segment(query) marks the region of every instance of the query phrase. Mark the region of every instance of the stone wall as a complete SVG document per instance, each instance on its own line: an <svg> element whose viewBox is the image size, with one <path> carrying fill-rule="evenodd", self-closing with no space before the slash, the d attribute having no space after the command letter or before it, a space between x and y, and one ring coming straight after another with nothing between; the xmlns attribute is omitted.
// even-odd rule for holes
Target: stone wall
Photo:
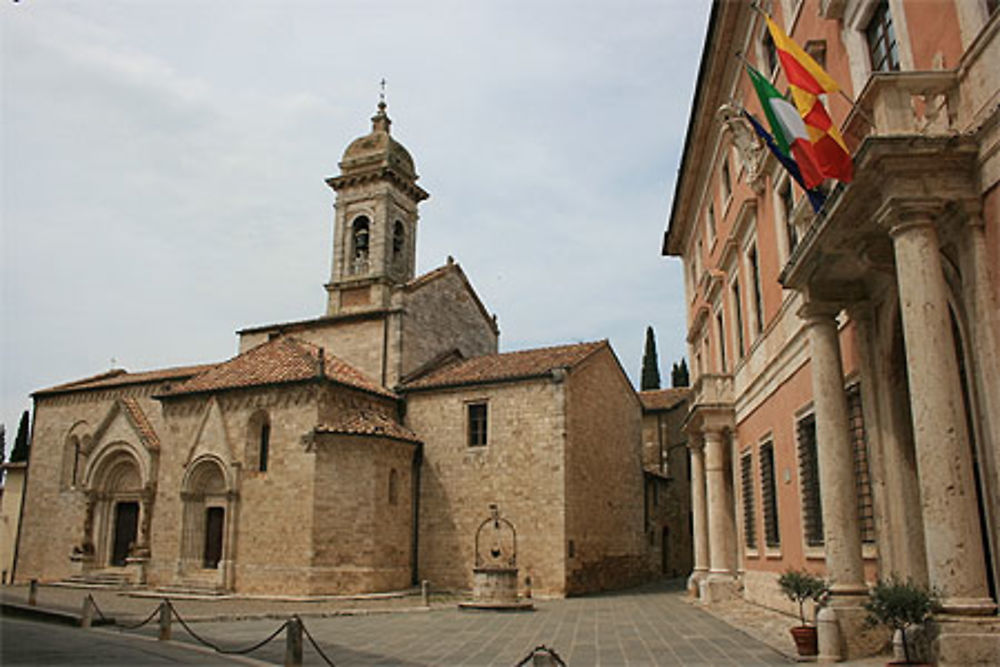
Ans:
<svg viewBox="0 0 1000 667"><path fill-rule="evenodd" d="M405 290L402 297L404 312L401 337L400 376L406 376L443 353L457 348L466 358L497 353L498 337L490 321L476 302L476 296L465 281L457 265L451 265L444 274L412 290Z"/></svg>
<svg viewBox="0 0 1000 667"><path fill-rule="evenodd" d="M517 532L519 579L523 590L525 577L530 576L535 594L565 595L565 512L563 446L565 427L563 400L563 385L546 378L534 380L409 394L406 424L421 436L425 446L421 478L419 530L419 577L429 580L434 588L471 589L473 576L475 532L488 515L490 504L497 503L501 515L512 522ZM484 400L488 405L488 444L481 447L468 447L467 428L467 404Z"/></svg>
<svg viewBox="0 0 1000 667"><path fill-rule="evenodd" d="M414 445L382 438L335 435L323 435L316 438L316 463L314 493L313 560L310 576L310 594L355 593L404 589L411 585L412 506L411 474Z"/></svg>
<svg viewBox="0 0 1000 667"><path fill-rule="evenodd" d="M642 581L650 576L648 557L644 543L643 478L641 463L641 408L633 388L621 370L610 347L604 347L571 370L567 380L566 505L566 542L567 594L621 587Z"/></svg>
<svg viewBox="0 0 1000 667"><path fill-rule="evenodd" d="M275 332L281 329L287 330L287 334L323 348L325 352L336 356L364 373L373 380L379 383L382 379L383 365L383 350L387 347L386 334L385 313L369 317L350 320L315 321L282 325L275 325L273 329L253 330L240 335L239 352L242 353L267 341L269 332Z"/></svg>

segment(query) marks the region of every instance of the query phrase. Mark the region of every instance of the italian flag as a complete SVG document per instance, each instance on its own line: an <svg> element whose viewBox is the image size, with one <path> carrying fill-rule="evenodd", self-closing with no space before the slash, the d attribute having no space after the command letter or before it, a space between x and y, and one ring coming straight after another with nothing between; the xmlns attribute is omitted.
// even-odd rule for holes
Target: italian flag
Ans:
<svg viewBox="0 0 1000 667"><path fill-rule="evenodd" d="M817 161L823 175L846 182L852 181L853 165L849 151L837 127L833 123L819 95L830 92L836 92L839 88L835 80L769 17L765 16L767 24L791 90L792 97L808 131Z"/></svg>
<svg viewBox="0 0 1000 667"><path fill-rule="evenodd" d="M746 65L749 76L759 99L765 116L771 128L775 142L781 151L797 163L806 189L812 189L822 183L824 179L810 135L803 120L795 106L785 99L764 76L750 65Z"/></svg>

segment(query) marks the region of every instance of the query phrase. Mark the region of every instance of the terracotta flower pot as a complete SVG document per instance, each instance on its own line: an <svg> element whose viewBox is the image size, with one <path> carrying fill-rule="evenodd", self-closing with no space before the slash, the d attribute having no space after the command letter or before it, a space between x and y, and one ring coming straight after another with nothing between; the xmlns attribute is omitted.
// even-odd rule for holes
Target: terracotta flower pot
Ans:
<svg viewBox="0 0 1000 667"><path fill-rule="evenodd" d="M790 629L790 630L796 645L798 655L803 656L814 656L818 654L817 628L812 626L797 626Z"/></svg>

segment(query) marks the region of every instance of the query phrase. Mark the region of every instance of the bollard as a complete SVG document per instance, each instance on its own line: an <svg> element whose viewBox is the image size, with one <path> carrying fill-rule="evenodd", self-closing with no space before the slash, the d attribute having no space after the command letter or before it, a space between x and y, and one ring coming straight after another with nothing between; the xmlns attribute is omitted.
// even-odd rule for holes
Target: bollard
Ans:
<svg viewBox="0 0 1000 667"><path fill-rule="evenodd" d="M92 597L88 594L83 600L81 615L80 627L84 629L88 629L91 627L94 613L94 602Z"/></svg>
<svg viewBox="0 0 1000 667"><path fill-rule="evenodd" d="M160 605L159 614L159 634L158 639L161 641L167 641L171 639L171 610L168 603L165 599Z"/></svg>
<svg viewBox="0 0 1000 667"><path fill-rule="evenodd" d="M292 616L289 620L286 626L286 644L285 659L284 663L285 667L300 667L303 663L303 632L302 623L298 616Z"/></svg>
<svg viewBox="0 0 1000 667"><path fill-rule="evenodd" d="M31 579L29 583L28 602L29 605L33 606L37 605L38 579Z"/></svg>
<svg viewBox="0 0 1000 667"><path fill-rule="evenodd" d="M424 579L421 583L422 606L429 606L429 581Z"/></svg>

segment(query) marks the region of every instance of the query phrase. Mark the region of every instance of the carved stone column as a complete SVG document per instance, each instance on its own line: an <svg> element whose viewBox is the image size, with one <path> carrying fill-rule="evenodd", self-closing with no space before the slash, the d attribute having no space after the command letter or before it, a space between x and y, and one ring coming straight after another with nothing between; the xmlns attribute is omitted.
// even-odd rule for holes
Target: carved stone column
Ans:
<svg viewBox="0 0 1000 667"><path fill-rule="evenodd" d="M805 319L809 334L814 407L815 411L818 464L820 483L826 565L833 597L866 595L867 591L864 578L857 499L857 484L854 472L854 454L852 446L836 315L840 308L812 303L804 306L799 315Z"/></svg>
<svg viewBox="0 0 1000 667"><path fill-rule="evenodd" d="M705 452L705 468L709 546L709 577L702 585L702 598L708 602L731 598L735 593L735 530L733 497L726 479L725 437L721 429L706 427L704 432Z"/></svg>
<svg viewBox="0 0 1000 667"><path fill-rule="evenodd" d="M697 589L701 581L707 577L709 561L709 547L705 479L704 444L698 435L692 433L688 444L691 460L691 492L694 558L694 566L693 571L688 581L688 590Z"/></svg>
<svg viewBox="0 0 1000 667"><path fill-rule="evenodd" d="M950 613L976 615L993 613L995 606L988 594L978 503L976 499L970 448L944 277L935 222L936 210L929 206L896 204L883 215L893 240L910 391L911 407L930 583L941 591L943 610Z"/></svg>

